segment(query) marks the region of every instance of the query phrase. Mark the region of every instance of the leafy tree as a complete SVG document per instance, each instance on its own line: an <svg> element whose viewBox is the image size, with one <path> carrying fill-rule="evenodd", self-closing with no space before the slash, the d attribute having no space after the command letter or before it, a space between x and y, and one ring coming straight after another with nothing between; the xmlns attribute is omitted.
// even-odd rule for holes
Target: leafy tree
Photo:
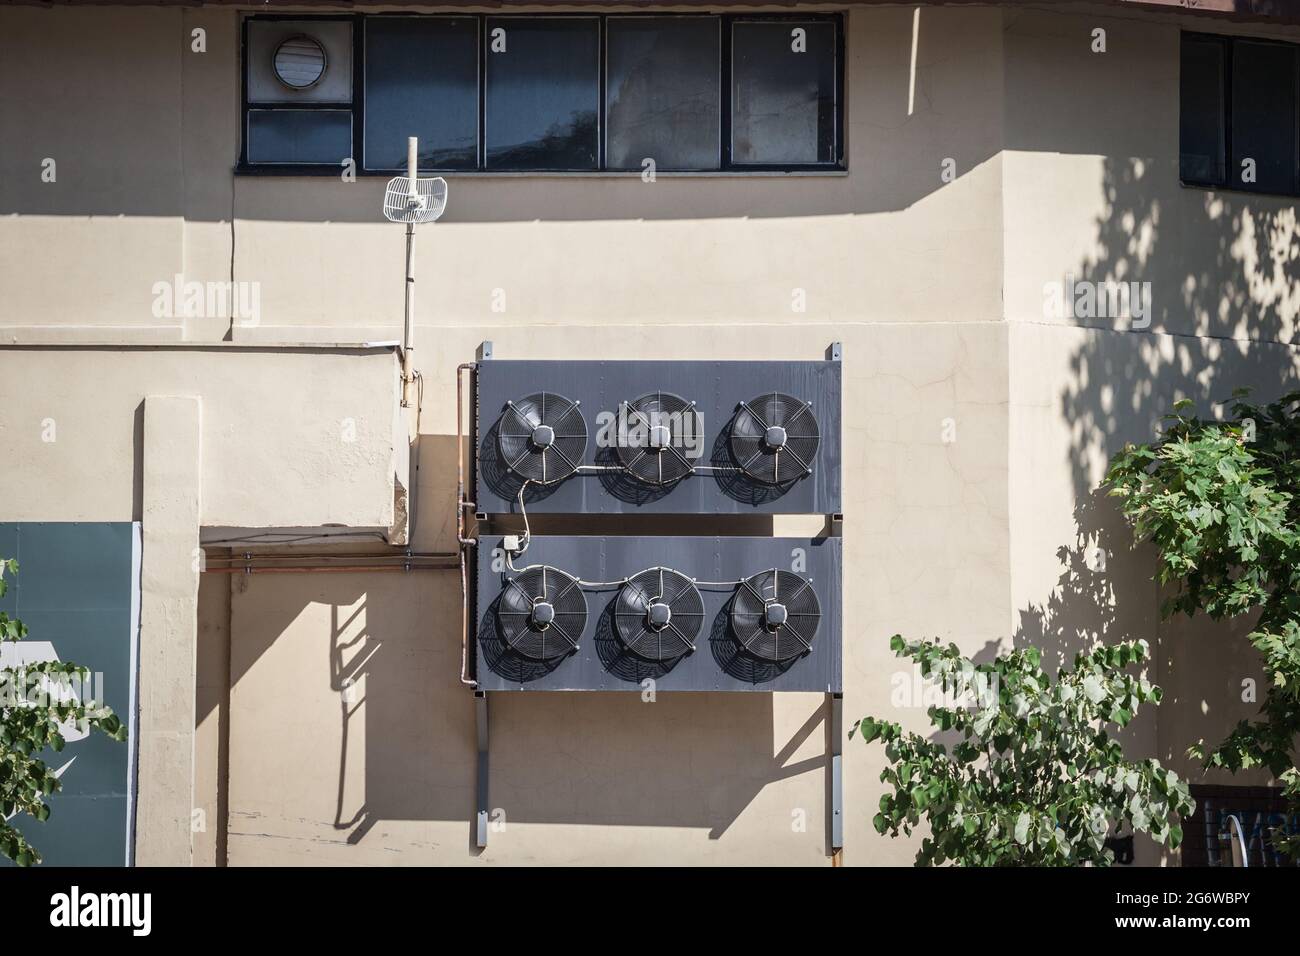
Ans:
<svg viewBox="0 0 1300 956"><path fill-rule="evenodd" d="M1127 446L1112 459L1106 481L1140 540L1152 541L1158 551L1158 580L1171 588L1162 610L1163 617L1204 612L1216 620L1244 615L1258 615L1248 639L1261 654L1270 681L1256 719L1240 721L1225 740L1211 746L1197 745L1189 751L1210 766L1233 771L1262 766L1286 785L1295 811L1300 812L1300 782L1297 778L1295 742L1300 731L1300 414L1300 392L1290 392L1274 403L1258 405L1247 402L1248 390L1237 390L1225 420L1204 420L1189 411L1193 404L1185 399L1175 405L1157 442Z"/></svg>
<svg viewBox="0 0 1300 956"><path fill-rule="evenodd" d="M1162 692L1144 678L1123 670L1148 658L1146 641L1130 641L1082 653L1052 681L1040 668L1040 652L1032 647L1001 654L992 663L976 665L953 645L908 641L895 634L890 645L896 654L918 664L923 677L942 688L955 706L931 706L926 713L937 730L961 738L951 746L901 729L898 724L865 717L852 728L867 744L882 740L889 763L879 778L894 789L883 795L873 824L879 833L910 834L924 816L931 829L916 856L916 865L1036 866L1109 865L1114 859L1104 840L1123 823L1173 848L1183 839L1178 820L1195 809L1184 782L1153 759L1130 763L1105 727L1128 725L1142 703L1158 704Z"/></svg>
<svg viewBox="0 0 1300 956"><path fill-rule="evenodd" d="M60 729L71 722L83 730L95 728L117 741L126 740L127 729L110 709L94 701L79 701L75 695L75 686L89 687L90 670L71 663L55 661L0 668L0 854L22 866L41 862L41 855L10 822L21 813L43 822L49 818L52 809L46 799L61 788L61 783L39 756L47 747L58 753L66 744ZM0 642L17 642L28 636L25 625L0 610ZM0 598L6 593L5 571L16 575L19 566L14 559L0 559Z"/></svg>

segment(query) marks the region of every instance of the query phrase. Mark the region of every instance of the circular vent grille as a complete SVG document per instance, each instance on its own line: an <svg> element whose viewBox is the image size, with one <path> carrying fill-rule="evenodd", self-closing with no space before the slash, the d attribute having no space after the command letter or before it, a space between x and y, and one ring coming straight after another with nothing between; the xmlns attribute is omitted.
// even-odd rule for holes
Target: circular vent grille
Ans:
<svg viewBox="0 0 1300 956"><path fill-rule="evenodd" d="M636 479L654 485L670 484L692 473L694 468L686 453L688 449L699 448L702 441L702 418L692 403L675 394L658 391L624 403L619 415L626 421L626 432L618 437L617 454L624 468Z"/></svg>
<svg viewBox="0 0 1300 956"><path fill-rule="evenodd" d="M277 79L291 90L306 90L317 84L325 72L327 61L325 49L316 39L305 35L296 35L286 39L276 48L273 59L273 66Z"/></svg>
<svg viewBox="0 0 1300 956"><path fill-rule="evenodd" d="M739 467L753 479L766 484L784 484L812 473L812 466L819 444L819 426L809 404L786 394L776 392L759 396L741 404L734 419L729 440L732 454Z"/></svg>
<svg viewBox="0 0 1300 956"><path fill-rule="evenodd" d="M532 660L548 660L576 650L587 621L586 600L577 579L552 567L540 566L527 569L508 581L500 597L497 613L503 641L514 651Z"/></svg>
<svg viewBox="0 0 1300 956"><path fill-rule="evenodd" d="M779 570L768 570L752 576L743 582L733 598L730 614L732 627L738 641L750 654L767 661L781 662L807 652L811 649L820 619L819 602L811 583L795 574Z"/></svg>
<svg viewBox="0 0 1300 956"><path fill-rule="evenodd" d="M695 639L703 624L704 608L700 593L692 581L680 572L664 568L653 568L638 573L628 580L618 594L614 614L615 625L619 638L632 653L652 661L663 661L676 658L695 649Z"/></svg>
<svg viewBox="0 0 1300 956"><path fill-rule="evenodd" d="M541 484L548 484L565 479L577 470L585 454L587 442L587 427L577 402L554 393L540 391L516 402L509 402L499 422L498 443L501 454L508 469L520 477Z"/></svg>

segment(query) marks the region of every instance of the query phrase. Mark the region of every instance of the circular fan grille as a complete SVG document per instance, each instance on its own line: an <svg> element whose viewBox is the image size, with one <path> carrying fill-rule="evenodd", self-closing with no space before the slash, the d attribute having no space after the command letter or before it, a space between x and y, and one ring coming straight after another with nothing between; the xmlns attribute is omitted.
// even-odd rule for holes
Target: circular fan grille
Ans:
<svg viewBox="0 0 1300 956"><path fill-rule="evenodd" d="M702 418L693 403L674 394L658 391L624 403L619 416L627 423L617 446L617 454L625 469L636 479L650 484L663 485L677 481L693 472L694 468L685 451L693 447L699 447L702 440Z"/></svg>
<svg viewBox="0 0 1300 956"><path fill-rule="evenodd" d="M739 467L753 479L766 484L785 484L812 473L812 466L819 444L819 428L810 404L785 394L775 392L762 395L741 404L733 421L729 440L732 454Z"/></svg>
<svg viewBox="0 0 1300 956"><path fill-rule="evenodd" d="M542 484L549 484L566 478L577 470L585 454L587 442L587 426L577 402L551 392L538 392L516 402L509 402L500 420L498 431L498 444L506 466L518 476Z"/></svg>
<svg viewBox="0 0 1300 956"><path fill-rule="evenodd" d="M503 640L514 651L530 659L545 660L560 656L576 649L587 620L586 600L577 579L552 567L540 566L527 569L508 581L500 597L497 613Z"/></svg>
<svg viewBox="0 0 1300 956"><path fill-rule="evenodd" d="M704 608L700 593L692 581L679 572L664 568L650 568L631 577L618 593L614 613L615 626L619 637L628 650L641 657L653 661L663 661L673 659L695 649L695 639L703 624Z"/></svg>
<svg viewBox="0 0 1300 956"><path fill-rule="evenodd" d="M755 575L742 582L733 599L730 614L731 622L736 638L747 651L763 660L780 662L808 652L811 648L820 620L819 602L811 583L795 574L779 570L768 570Z"/></svg>

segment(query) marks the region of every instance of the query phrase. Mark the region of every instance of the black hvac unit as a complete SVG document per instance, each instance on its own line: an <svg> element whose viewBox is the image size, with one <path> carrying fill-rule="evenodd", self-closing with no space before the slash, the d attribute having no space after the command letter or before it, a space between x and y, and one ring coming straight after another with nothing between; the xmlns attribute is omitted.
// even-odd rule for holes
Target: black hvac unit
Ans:
<svg viewBox="0 0 1300 956"><path fill-rule="evenodd" d="M518 511L520 494L528 511L566 514L647 512L681 514L787 513L832 514L841 512L841 364L837 361L569 361L491 359L477 366L477 441L475 502L479 513L498 514Z"/></svg>
<svg viewBox="0 0 1300 956"><path fill-rule="evenodd" d="M477 679L480 690L643 690L649 678L656 690L799 691L838 693L841 689L841 538L534 536L522 556L507 555L501 537L485 536L479 541L477 579Z"/></svg>

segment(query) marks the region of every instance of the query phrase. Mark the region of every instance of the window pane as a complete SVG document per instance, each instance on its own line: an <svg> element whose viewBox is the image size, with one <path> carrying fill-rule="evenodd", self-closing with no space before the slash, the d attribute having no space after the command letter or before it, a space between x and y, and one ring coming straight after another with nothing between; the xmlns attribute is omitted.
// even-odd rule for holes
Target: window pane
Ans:
<svg viewBox="0 0 1300 956"><path fill-rule="evenodd" d="M477 21L470 17L446 18L370 17L365 20L365 165L367 169L390 170L405 169L407 137L419 136L419 162L423 169L474 169L477 165L478 101Z"/></svg>
<svg viewBox="0 0 1300 956"><path fill-rule="evenodd" d="M1224 140L1225 105L1224 98L1224 47L1221 42L1185 36L1182 42L1180 93L1180 175L1185 181L1205 183L1222 183L1224 178L1225 151Z"/></svg>
<svg viewBox="0 0 1300 956"><path fill-rule="evenodd" d="M1232 131L1233 163L1229 173L1230 185L1245 189L1269 192L1290 193L1295 191L1296 146L1295 141L1296 108L1295 95L1295 49L1291 46L1237 41L1233 49ZM1243 180L1242 162L1247 159L1255 160L1256 181L1252 183Z"/></svg>
<svg viewBox="0 0 1300 956"><path fill-rule="evenodd" d="M732 47L733 97L732 136L732 162L742 164L766 164L789 165L836 162L835 125L835 26L832 21L776 21L740 21L733 25Z"/></svg>
<svg viewBox="0 0 1300 956"><path fill-rule="evenodd" d="M597 19L565 17L535 18L488 17L485 36L486 78L485 137L487 166L492 169L560 170L597 168L598 158L599 64L599 28Z"/></svg>
<svg viewBox="0 0 1300 956"><path fill-rule="evenodd" d="M692 170L720 168L719 19L712 17L628 17L607 20L607 166L611 169L641 169L644 158L652 158L658 170Z"/></svg>
<svg viewBox="0 0 1300 956"><path fill-rule="evenodd" d="M252 163L287 163L340 164L352 155L351 128L351 112L346 110L250 110L248 114L247 162Z"/></svg>

